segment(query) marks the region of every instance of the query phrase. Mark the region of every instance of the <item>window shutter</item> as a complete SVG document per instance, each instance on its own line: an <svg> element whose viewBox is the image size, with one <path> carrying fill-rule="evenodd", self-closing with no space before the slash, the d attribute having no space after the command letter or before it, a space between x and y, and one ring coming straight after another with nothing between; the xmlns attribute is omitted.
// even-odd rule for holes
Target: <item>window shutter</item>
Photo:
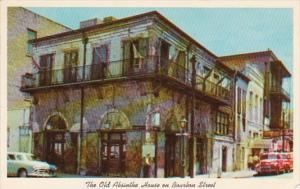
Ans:
<svg viewBox="0 0 300 189"><path fill-rule="evenodd" d="M141 56L145 58L147 56L148 48L148 38L142 38L140 39L139 40L139 50L138 50Z"/></svg>
<svg viewBox="0 0 300 189"><path fill-rule="evenodd" d="M130 41L124 41L123 44L123 68L125 72L126 73L127 73L130 67L130 45L131 45Z"/></svg>

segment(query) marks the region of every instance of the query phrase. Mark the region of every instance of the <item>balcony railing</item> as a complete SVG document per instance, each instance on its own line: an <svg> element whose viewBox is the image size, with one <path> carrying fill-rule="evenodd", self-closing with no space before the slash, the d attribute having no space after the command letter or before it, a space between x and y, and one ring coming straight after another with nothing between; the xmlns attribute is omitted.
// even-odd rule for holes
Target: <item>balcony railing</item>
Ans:
<svg viewBox="0 0 300 189"><path fill-rule="evenodd" d="M96 81L115 79L123 77L142 77L146 75L157 76L164 76L176 81L185 86L192 87L192 72L183 66L171 61L165 66L161 68L156 67L159 57L147 56L149 57L126 60L122 60L109 62L105 64L96 64L52 70L41 70L37 73L31 74L26 74L22 76L22 85L21 89L25 90L38 88L41 87L56 86L64 84L79 83L81 82ZM223 100L229 100L230 96L230 91L223 87L210 81L205 79L198 75L196 75L196 87L195 85L196 92L200 92L206 96L211 96Z"/></svg>
<svg viewBox="0 0 300 189"><path fill-rule="evenodd" d="M185 68L185 67L174 62L169 62L169 64L162 68L161 69L161 73L166 76L173 78L179 81L180 82L190 86L192 85L191 78L191 71Z"/></svg>
<svg viewBox="0 0 300 189"><path fill-rule="evenodd" d="M285 97L289 99L290 98L290 94L284 89L280 86L272 86L271 89L271 93L275 93L284 95Z"/></svg>
<svg viewBox="0 0 300 189"><path fill-rule="evenodd" d="M219 84L217 84L206 79L198 75L196 75L196 90L200 91L207 95L208 96L213 96L222 99L226 101L229 101L230 99L230 90L223 87Z"/></svg>
<svg viewBox="0 0 300 189"><path fill-rule="evenodd" d="M36 88L38 87L53 86L63 84L77 83L80 82L101 80L117 78L129 76L142 75L154 73L154 67L152 63L153 58L137 58L139 59L114 61L110 62L101 64L95 64L83 66L71 67L62 69L50 70L41 70L37 73L33 74L26 74L22 76L22 89Z"/></svg>

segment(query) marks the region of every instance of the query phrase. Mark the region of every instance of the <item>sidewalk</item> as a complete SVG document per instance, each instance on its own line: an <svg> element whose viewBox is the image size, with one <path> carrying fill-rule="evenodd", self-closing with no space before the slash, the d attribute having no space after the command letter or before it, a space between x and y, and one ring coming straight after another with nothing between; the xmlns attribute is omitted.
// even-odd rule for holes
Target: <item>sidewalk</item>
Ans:
<svg viewBox="0 0 300 189"><path fill-rule="evenodd" d="M251 170L244 170L244 171L226 172L222 172L220 179L221 178L247 178L252 177L258 172ZM106 178L102 176L85 176L73 174L59 173L58 173L56 177L61 178ZM218 178L218 177L217 173L211 173L213 174L208 175L210 174L199 175L195 175L194 178ZM185 177L188 178L190 177Z"/></svg>
<svg viewBox="0 0 300 189"><path fill-rule="evenodd" d="M251 170L245 170L241 171L227 172L223 172L222 171L220 179L221 178L245 178L252 177L258 172ZM196 175L195 178L218 178L218 174L216 173L211 173L213 174L208 175L210 174L200 175Z"/></svg>

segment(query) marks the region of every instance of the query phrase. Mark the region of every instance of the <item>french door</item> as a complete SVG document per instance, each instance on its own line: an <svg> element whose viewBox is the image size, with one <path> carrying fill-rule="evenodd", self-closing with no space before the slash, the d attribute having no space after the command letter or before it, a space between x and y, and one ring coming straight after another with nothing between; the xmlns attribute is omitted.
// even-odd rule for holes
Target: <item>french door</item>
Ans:
<svg viewBox="0 0 300 189"><path fill-rule="evenodd" d="M104 132L106 133L101 133L101 170L103 174L112 175L118 175L124 173L125 166L126 150L126 133L124 132Z"/></svg>

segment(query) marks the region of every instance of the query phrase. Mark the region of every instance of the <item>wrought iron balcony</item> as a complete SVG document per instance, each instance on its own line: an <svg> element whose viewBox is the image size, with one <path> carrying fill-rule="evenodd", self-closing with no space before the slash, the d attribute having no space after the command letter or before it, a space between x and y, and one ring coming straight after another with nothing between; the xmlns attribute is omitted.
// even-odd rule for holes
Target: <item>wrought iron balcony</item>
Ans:
<svg viewBox="0 0 300 189"><path fill-rule="evenodd" d="M270 93L274 95L278 95L280 96L287 101L290 101L290 94L284 89L280 86L271 86L271 88Z"/></svg>
<svg viewBox="0 0 300 189"><path fill-rule="evenodd" d="M216 98L221 99L228 102L229 100L230 102L230 90L221 86L220 84L217 84L206 79L198 75L196 75L196 90L201 92L208 96L212 96Z"/></svg>
<svg viewBox="0 0 300 189"><path fill-rule="evenodd" d="M122 60L109 62L105 64L95 64L83 66L71 67L62 69L50 70L40 70L39 72L32 74L28 73L22 76L22 81L21 90L25 92L29 92L33 90L59 86L84 84L91 83L98 83L118 80L123 78L124 79L137 78L143 79L147 76L154 79L164 78L173 86L181 86L189 92L192 87L192 71L175 62L170 61L164 67L158 68L159 57L149 56L147 57L128 60ZM206 79L207 80L196 74L196 82L195 91L200 95L205 96L219 100L228 102L230 99L230 91L225 88Z"/></svg>

